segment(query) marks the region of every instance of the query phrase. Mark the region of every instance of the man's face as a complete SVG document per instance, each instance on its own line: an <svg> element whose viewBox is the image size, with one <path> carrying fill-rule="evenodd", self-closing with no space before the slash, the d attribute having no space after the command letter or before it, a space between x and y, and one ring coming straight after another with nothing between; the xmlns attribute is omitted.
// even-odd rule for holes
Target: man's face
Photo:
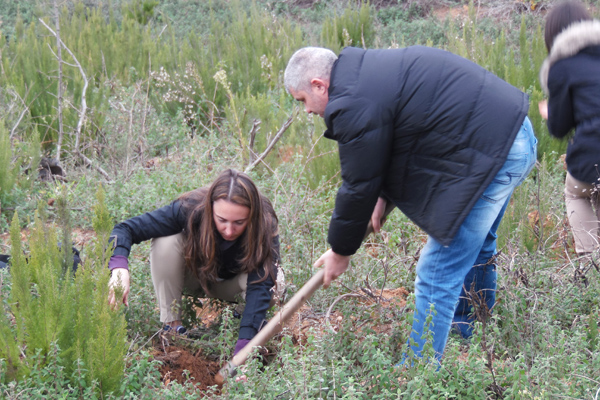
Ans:
<svg viewBox="0 0 600 400"><path fill-rule="evenodd" d="M328 100L328 84L319 79L313 79L311 82L311 87L309 91L300 90L296 91L292 89L289 90L290 94L297 100L304 103L306 112L316 114L323 117Z"/></svg>

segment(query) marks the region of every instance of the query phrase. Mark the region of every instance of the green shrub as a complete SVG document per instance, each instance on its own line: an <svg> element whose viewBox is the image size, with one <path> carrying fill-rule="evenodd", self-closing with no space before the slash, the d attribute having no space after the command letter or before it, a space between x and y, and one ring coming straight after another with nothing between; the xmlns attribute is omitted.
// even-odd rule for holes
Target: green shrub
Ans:
<svg viewBox="0 0 600 400"><path fill-rule="evenodd" d="M99 191L94 225L98 236L93 252L73 277L70 247L70 223L63 217L61 229L69 231L63 233L63 251L59 250L56 231L46 226L40 215L36 214L34 227L29 242L29 254L27 260L22 253L19 220L16 212L11 229L11 287L9 312L15 323L3 326L3 339L8 344L3 349L0 357L7 360L8 380L27 379L32 371L39 371L53 360L60 365L71 385L79 386L82 382L73 381L76 370L82 364L87 371L85 375L77 374L87 387L93 387L92 382L97 380L97 390L108 393L116 389L122 377L124 356L126 349L124 320L122 314L110 309L108 303L108 273L106 265L109 254L105 251L109 231L105 228L110 224L103 202L103 192ZM25 358L15 360L12 355L15 346L23 348ZM66 203L60 199L57 206L62 208L61 213L66 213ZM47 376L43 384L56 384Z"/></svg>
<svg viewBox="0 0 600 400"><path fill-rule="evenodd" d="M342 15L333 17L327 18L322 22L321 40L323 47L328 48L337 53L344 47L349 46L368 48L370 47L373 39L374 31L372 26L371 9L369 3L361 3L361 7L357 9L349 6L345 9Z"/></svg>
<svg viewBox="0 0 600 400"><path fill-rule="evenodd" d="M151 62L168 66L168 60L175 60L174 55L169 53L169 49L173 49L173 43L153 39L151 31L135 19L125 17L119 26L113 17L106 21L101 8L85 8L82 2L77 2L73 10L63 8L60 14L60 33L62 42L74 53L90 81L86 97L90 123L84 127L83 138L94 137L94 126L103 126L103 110L107 107L104 80L115 78L127 84L139 77L145 78L149 75ZM58 123L55 113L57 106L56 96L58 81L55 77L58 66L56 56L56 40L42 24L33 21L26 28L21 20L17 20L15 36L9 40L5 50L0 55L3 72L0 76L0 84L13 87L29 108L30 116L38 128L48 149L53 149L51 145L57 139ZM69 64L63 66L63 82L65 86L63 109L63 122L66 130L75 130L79 117L79 111L84 81L78 68L73 68L75 62L66 51L62 51L63 60ZM68 135L67 150L74 144Z"/></svg>
<svg viewBox="0 0 600 400"><path fill-rule="evenodd" d="M530 98L529 114L538 142L538 157L554 154L560 155L566 151L566 142L552 139L548 133L545 121L540 117L538 109L538 102L544 98L541 90L538 75L542 63L546 55L546 51L541 26L538 24L535 30L528 29L524 15L521 19L518 41L518 45L509 43L506 38L505 30L497 38L490 38L481 31L476 19L472 0L469 6L469 18L457 34L452 28L448 35L448 50L472 60L511 84L529 94Z"/></svg>
<svg viewBox="0 0 600 400"><path fill-rule="evenodd" d="M12 161L12 156L11 145L8 131L7 130L4 125L4 121L0 119L0 205L12 189L15 183L17 170Z"/></svg>
<svg viewBox="0 0 600 400"><path fill-rule="evenodd" d="M401 5L380 9L377 14L377 20L380 24L377 28L377 45L382 48L389 47L403 47L411 45L425 45L429 43L433 46L440 47L446 44L448 40L446 36L452 22L448 19L442 22L432 15L426 16L422 16L414 11L414 6L407 9Z"/></svg>
<svg viewBox="0 0 600 400"><path fill-rule="evenodd" d="M593 266L580 277L562 199L564 171L558 159L566 143L551 140L536 108L542 96L536 74L545 55L536 13L511 17L507 27L488 17L475 17L473 4L464 27L453 21L438 22L427 12L427 0L380 9L368 8L373 35L366 43L370 47L387 47L389 43L441 45L476 62L530 94L530 116L540 143L539 165L515 193L498 233L498 292L492 318L476 325L471 341L450 337L440 370L433 364L415 358L411 369L392 368L406 352L414 305L414 294L402 310L386 310L341 295L402 286L413 292L415 266L427 235L396 210L378 235L369 236L368 245L354 255L350 269L327 290L319 290L307 301L306 319L320 322L330 307L342 317L337 334L323 323L300 340L287 330L271 341L266 365L253 357L247 364L248 384L227 384L221 392L200 393L192 383L164 385L148 344L160 327L148 263L149 242L134 247L130 259L132 282L129 308L115 313L105 308L106 288L107 236L114 223L166 204L185 191L207 184L225 167L246 168L253 120L262 121L253 149L260 151L294 109L293 101L282 87L281 73L290 54L303 45L328 40L337 48L347 42L362 47L359 7L335 0L314 2L312 9L300 9L300 2L164 1L147 20L121 16L118 9L126 3L115 0L112 14L104 7L85 9L80 4L62 11L64 40L75 51L92 81L89 98L91 107L81 148L110 173L110 182L69 154L70 138L64 161L69 174L65 187L58 183L34 183L33 174L18 174L40 154L29 135L52 140L55 118L52 76L57 64L46 44L56 45L38 23L18 23L6 47L1 41L0 85L44 94L46 99L31 103L35 121L27 117L19 125L5 169L16 173L12 190L3 198L3 218L17 210L12 236L20 237L20 224L33 229L27 244L14 241L15 272L0 271L0 291L3 309L0 318L0 398L196 398L201 395L216 399L325 398L369 399L416 398L514 399L595 398L600 370L597 317L600 276ZM315 272L311 265L327 248L326 233L340 180L336 142L323 139L324 122L300 112L274 151L249 174L272 201L279 218L282 259L290 297ZM71 285L67 279L68 245L60 252L55 244L70 242L69 225L95 229L98 240L85 248L85 262ZM214 333L197 344L223 359L230 357L239 324L226 309ZM67 97L77 108L81 84L76 70L65 66ZM35 203L56 199L54 208L34 216ZM20 111L16 107L4 117L9 129ZM57 220L67 228L58 233L44 223ZM76 112L72 109L65 114L66 125L72 127ZM101 181L105 195L89 190ZM194 36L184 37L185 26L194 26ZM64 214L68 204L77 217ZM191 24L180 16L189 11ZM329 35L320 25L329 22ZM96 210L90 205L106 204ZM125 333L123 315L129 326ZM0 104L2 112L11 106Z"/></svg>
<svg viewBox="0 0 600 400"><path fill-rule="evenodd" d="M238 0L229 6L232 17L231 21L224 22L216 16L217 10L211 9L210 13L211 27L210 33L204 38L192 32L179 48L178 61L178 69L154 70L155 83L159 93L158 103L173 115L181 109L187 124L200 134L215 132L221 133L220 121L226 108L230 126L229 131L239 137L248 133L242 130L242 124L252 126L252 120L258 116L246 116L245 103L236 102L238 97L249 99L267 95L269 101L276 105L281 102L279 94L282 88L280 73L293 52L302 46L301 32L288 21L275 19L254 4L247 12ZM271 122L263 119L264 124ZM276 92L270 95L271 90Z"/></svg>

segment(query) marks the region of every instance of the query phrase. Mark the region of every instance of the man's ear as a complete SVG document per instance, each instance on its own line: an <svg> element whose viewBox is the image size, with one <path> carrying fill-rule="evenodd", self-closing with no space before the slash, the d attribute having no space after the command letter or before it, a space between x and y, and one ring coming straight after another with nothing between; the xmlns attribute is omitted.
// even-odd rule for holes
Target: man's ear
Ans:
<svg viewBox="0 0 600 400"><path fill-rule="evenodd" d="M321 93L324 94L328 92L329 82L319 78L313 78L311 81L311 89L316 90Z"/></svg>

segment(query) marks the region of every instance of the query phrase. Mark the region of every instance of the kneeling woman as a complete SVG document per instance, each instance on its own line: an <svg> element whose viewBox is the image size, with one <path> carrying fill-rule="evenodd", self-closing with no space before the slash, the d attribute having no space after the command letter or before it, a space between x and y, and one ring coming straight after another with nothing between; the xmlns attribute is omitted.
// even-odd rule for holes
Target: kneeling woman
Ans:
<svg viewBox="0 0 600 400"><path fill-rule="evenodd" d="M241 320L238 340L235 350L235 354L257 333L269 307L274 304L278 292L282 289L283 275L279 269L279 252L278 221L270 201L260 193L248 175L232 170L226 170L208 187L200 188L184 194L169 205L122 222L114 227L111 236L114 252L109 262L111 273L110 286L121 285L124 290L122 301L128 306L129 282L128 257L132 245L152 238L150 260L152 278L160 310L160 319L167 328L179 333L186 332L181 322L181 300L183 291L199 297L209 297L235 302L245 298L246 304ZM114 292L111 288L110 304L115 304ZM278 271L281 284L276 285Z"/></svg>

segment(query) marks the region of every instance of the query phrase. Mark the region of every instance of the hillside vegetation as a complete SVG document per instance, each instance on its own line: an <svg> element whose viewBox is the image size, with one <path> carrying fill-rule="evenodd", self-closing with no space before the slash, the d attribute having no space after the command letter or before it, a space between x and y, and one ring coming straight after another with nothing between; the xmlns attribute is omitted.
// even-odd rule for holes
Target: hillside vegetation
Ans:
<svg viewBox="0 0 600 400"><path fill-rule="evenodd" d="M544 15L555 1L491 0L376 0L369 2L333 0L81 0L1 1L0 5L0 253L12 255L10 270L0 269L0 398L87 399L221 398L226 399L448 399L600 399L600 263L583 265L577 260L567 222L562 194L565 171L561 159L567 143L551 139L536 106L543 97L537 75L546 53L542 35ZM190 373L177 380L169 374L156 333L161 329L149 269L149 242L134 247L130 259L132 286L130 306L111 311L107 303L107 238L114 223L169 203L182 193L210 183L225 167L247 171L272 202L279 218L282 257L290 298L315 272L311 265L327 248L326 235L340 178L336 143L323 137L323 120L307 115L283 88L283 70L292 52L305 45L319 45L338 51L348 45L370 48L402 47L417 44L443 48L475 61L530 95L530 115L539 143L537 168L515 193L499 232L497 303L491 315L482 315L470 343L451 336L440 368L418 359L409 370L396 369L410 332L416 262L427 236L398 211L393 212L379 235L371 235L352 261L351 269L328 289L316 291L298 318L316 323L286 330L268 345L269 356L249 360L245 371L249 382L210 388ZM205 301L204 311L221 310L199 322L192 300L187 301L187 322L207 331L203 338L186 344L185 352L222 364L232 356L239 323L231 305ZM70 241L81 250L83 263L75 277L71 272ZM401 288L407 298L396 304L382 293ZM588 1L591 12L598 18L599 1Z"/></svg>

